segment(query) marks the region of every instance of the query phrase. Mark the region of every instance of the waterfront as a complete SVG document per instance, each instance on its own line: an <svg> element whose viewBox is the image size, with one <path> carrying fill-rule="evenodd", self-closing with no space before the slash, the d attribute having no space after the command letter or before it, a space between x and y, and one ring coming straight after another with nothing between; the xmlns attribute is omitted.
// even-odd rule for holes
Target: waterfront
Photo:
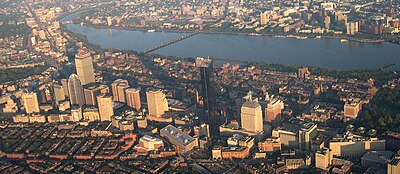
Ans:
<svg viewBox="0 0 400 174"><path fill-rule="evenodd" d="M397 64L393 69L400 70L400 60L397 56L400 50L400 46L389 43L362 43L349 41L343 43L338 39L307 39L279 38L267 36L223 35L225 34L204 34L202 33L192 37L152 52L158 54L183 57L209 56L218 58L233 59L244 61L258 61L285 64L308 65L306 66L315 65L323 67L346 70L364 68L375 68L385 64L393 62ZM186 34L183 33L163 32L156 32L152 33L137 31L110 29L97 29L85 26L74 24L68 24L67 28L73 32L87 36L89 42L99 45L103 48L114 48L123 50L128 49L142 51Z"/></svg>

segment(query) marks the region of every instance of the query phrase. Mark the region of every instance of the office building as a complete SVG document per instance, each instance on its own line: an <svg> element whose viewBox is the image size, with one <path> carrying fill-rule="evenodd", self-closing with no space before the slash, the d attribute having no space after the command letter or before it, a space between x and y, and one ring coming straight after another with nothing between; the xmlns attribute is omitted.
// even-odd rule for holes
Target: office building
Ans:
<svg viewBox="0 0 400 174"><path fill-rule="evenodd" d="M75 62L77 74L83 86L84 85L94 82L95 82L94 70L93 65L91 53L87 51L83 50L79 50L75 57Z"/></svg>
<svg viewBox="0 0 400 174"><path fill-rule="evenodd" d="M126 97L126 101L127 105L136 110L139 111L141 107L140 94L140 93L139 89L129 88L126 91L125 89Z"/></svg>
<svg viewBox="0 0 400 174"><path fill-rule="evenodd" d="M387 174L399 174L400 172L400 155L397 155L391 159L388 165L387 170Z"/></svg>
<svg viewBox="0 0 400 174"><path fill-rule="evenodd" d="M258 142L258 147L261 152L270 152L268 153L281 150L281 141L280 143L279 138L276 139L270 138L268 139L267 139L263 142Z"/></svg>
<svg viewBox="0 0 400 174"><path fill-rule="evenodd" d="M385 140L374 138L365 137L348 132L344 134L337 134L333 137L329 143L329 146L332 151L333 155L337 156L346 157L360 157L366 153L370 151L381 151L385 150Z"/></svg>
<svg viewBox="0 0 400 174"><path fill-rule="evenodd" d="M97 98L99 113L101 122L102 121L111 121L111 117L114 115L113 104L112 96L103 94L105 95L98 96Z"/></svg>
<svg viewBox="0 0 400 174"><path fill-rule="evenodd" d="M348 35L354 35L358 33L359 29L358 22L348 22L346 25L346 30Z"/></svg>
<svg viewBox="0 0 400 174"><path fill-rule="evenodd" d="M356 101L352 102L346 102L344 106L344 116L348 118L353 118L353 119L357 117L359 112L362 110L362 104L359 102Z"/></svg>
<svg viewBox="0 0 400 174"><path fill-rule="evenodd" d="M202 95L204 107L204 111L206 112L206 123L210 126L210 130L211 138L216 140L219 136L219 118L217 117L216 106L216 98L215 83L213 65L213 61L209 59L205 59L200 66L201 82L200 81L202 88Z"/></svg>
<svg viewBox="0 0 400 174"><path fill-rule="evenodd" d="M262 109L260 105L257 101L247 101L242 105L241 110L241 127L247 131L256 132L261 132L264 130L263 129Z"/></svg>
<svg viewBox="0 0 400 174"><path fill-rule="evenodd" d="M273 99L268 103L266 108L265 111L265 121L270 122L272 122L277 116L281 114L282 110L284 107L283 101L282 101L278 99Z"/></svg>
<svg viewBox="0 0 400 174"><path fill-rule="evenodd" d="M107 94L109 90L107 86L106 85L102 85L98 83L89 83L83 87L84 89L85 102L87 106L97 106L97 97L101 95L102 94Z"/></svg>
<svg viewBox="0 0 400 174"><path fill-rule="evenodd" d="M69 97L68 81L68 80L69 79L61 79L61 81L60 79L61 83L65 96L65 97Z"/></svg>
<svg viewBox="0 0 400 174"><path fill-rule="evenodd" d="M68 81L68 85L69 93L70 97L71 105L75 105L82 106L85 104L84 97L83 88L81 82L79 78L76 74L71 74Z"/></svg>
<svg viewBox="0 0 400 174"><path fill-rule="evenodd" d="M311 141L316 137L318 132L317 131L317 124L310 122L311 123L307 123L303 124L303 126L299 131L299 143L300 149L308 151L312 150L311 149Z"/></svg>
<svg viewBox="0 0 400 174"><path fill-rule="evenodd" d="M315 153L315 164L316 168L323 169L321 170L326 170L330 169L328 167L332 164L333 154L331 149L327 148L324 147Z"/></svg>
<svg viewBox="0 0 400 174"><path fill-rule="evenodd" d="M129 88L129 85L127 80L120 79L116 79L111 85L113 97L114 101L124 103L126 102L126 97L125 90Z"/></svg>
<svg viewBox="0 0 400 174"><path fill-rule="evenodd" d="M24 105L26 113L28 114L33 113L39 113L40 111L37 95L36 93L32 92L30 93L26 93L22 94L23 105Z"/></svg>
<svg viewBox="0 0 400 174"><path fill-rule="evenodd" d="M54 84L56 85L53 85L54 98L56 103L58 104L61 101L65 100L65 96L63 87L60 85Z"/></svg>
<svg viewBox="0 0 400 174"><path fill-rule="evenodd" d="M148 106L148 115L150 116L161 117L167 110L168 112L168 102L166 98L165 99L165 94L160 90L148 90L146 93L147 102Z"/></svg>
<svg viewBox="0 0 400 174"><path fill-rule="evenodd" d="M306 68L299 68L298 70L297 77L300 78L304 79L309 77L311 74L308 69L308 67L304 67Z"/></svg>
<svg viewBox="0 0 400 174"><path fill-rule="evenodd" d="M160 130L160 135L165 138L174 145L176 146L178 152L180 153L184 153L189 151L195 147L196 145L196 140L192 137L183 132L175 127L171 125L168 125Z"/></svg>
<svg viewBox="0 0 400 174"><path fill-rule="evenodd" d="M362 156L361 161L361 165L364 166L378 166L376 167L387 169L388 165L390 161L395 155L395 153L391 151L371 151Z"/></svg>
<svg viewBox="0 0 400 174"><path fill-rule="evenodd" d="M260 24L262 25L266 25L268 22L268 17L266 12L262 13L260 13Z"/></svg>

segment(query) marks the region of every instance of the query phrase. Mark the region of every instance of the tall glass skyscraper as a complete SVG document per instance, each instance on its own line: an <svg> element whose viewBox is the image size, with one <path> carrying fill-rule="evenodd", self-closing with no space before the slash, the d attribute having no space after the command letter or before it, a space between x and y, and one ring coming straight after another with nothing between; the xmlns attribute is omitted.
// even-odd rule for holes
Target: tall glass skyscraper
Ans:
<svg viewBox="0 0 400 174"><path fill-rule="evenodd" d="M207 115L206 116L206 122L209 126L210 128L210 132L211 136L214 140L218 139L219 135L219 120L216 111L216 100L215 83L213 67L213 61L209 59L205 59L200 66L201 79L202 91L202 95L204 103L204 109Z"/></svg>

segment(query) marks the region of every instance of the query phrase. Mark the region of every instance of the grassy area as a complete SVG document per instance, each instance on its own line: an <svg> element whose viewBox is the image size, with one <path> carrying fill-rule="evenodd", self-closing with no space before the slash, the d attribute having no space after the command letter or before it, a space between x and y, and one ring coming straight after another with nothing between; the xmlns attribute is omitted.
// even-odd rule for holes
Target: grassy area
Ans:
<svg viewBox="0 0 400 174"><path fill-rule="evenodd" d="M24 68L20 68L4 69L0 69L0 82L6 82L13 81L24 78L34 75L39 74L48 69L48 66L44 65L45 66L40 66Z"/></svg>

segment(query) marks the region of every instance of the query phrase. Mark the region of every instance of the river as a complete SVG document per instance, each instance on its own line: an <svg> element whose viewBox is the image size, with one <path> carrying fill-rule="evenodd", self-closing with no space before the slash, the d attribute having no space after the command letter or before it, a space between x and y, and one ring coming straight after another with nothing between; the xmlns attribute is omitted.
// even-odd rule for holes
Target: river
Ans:
<svg viewBox="0 0 400 174"><path fill-rule="evenodd" d="M257 36L214 34L206 34L202 33L152 52L163 55L184 57L209 56L219 58L225 58L249 61L258 61L285 64L292 64L309 66L314 65L329 68L347 70L365 68L375 68L393 62L397 64L390 69L400 70L400 46L386 42L378 43L340 42L340 39L306 39L280 38L268 36ZM68 24L67 27L70 31L85 35L91 43L99 45L103 48L114 48L123 50L128 49L141 51L184 35L186 33L162 32L155 32L151 33L147 32L113 29L97 29L76 24Z"/></svg>

